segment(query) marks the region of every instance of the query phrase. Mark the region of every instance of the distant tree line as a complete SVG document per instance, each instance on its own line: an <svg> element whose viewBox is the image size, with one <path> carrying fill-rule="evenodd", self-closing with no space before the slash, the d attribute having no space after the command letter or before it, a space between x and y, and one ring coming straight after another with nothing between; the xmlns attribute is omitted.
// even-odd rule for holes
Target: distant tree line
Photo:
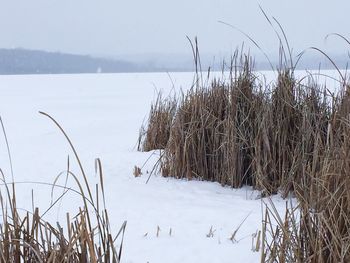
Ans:
<svg viewBox="0 0 350 263"><path fill-rule="evenodd" d="M121 72L134 72L140 70L137 65L124 61L113 60L111 59L95 58L84 55L76 55L53 52L37 51L21 49L0 49L0 74L47 74L92 73L97 73L104 72L102 73Z"/></svg>

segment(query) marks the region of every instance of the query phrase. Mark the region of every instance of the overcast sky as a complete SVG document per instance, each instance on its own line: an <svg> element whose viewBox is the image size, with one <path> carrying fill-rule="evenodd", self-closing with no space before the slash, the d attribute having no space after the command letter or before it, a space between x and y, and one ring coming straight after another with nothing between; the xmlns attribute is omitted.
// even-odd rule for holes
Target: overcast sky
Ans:
<svg viewBox="0 0 350 263"><path fill-rule="evenodd" d="M114 0L0 0L0 48L12 48L17 47L84 54L119 56L137 54L186 54L190 52L189 45L186 39L186 35L199 38L201 51L205 53L218 54L230 52L244 41L249 42L242 34L235 30L217 22L221 20L230 23L253 37L263 48L268 53L278 52L278 42L272 29L266 21L259 9L259 3L263 7L268 15L276 17L283 26L294 49L300 51L310 46L316 46L337 53L345 52L348 48L345 43L333 37L325 43L324 38L328 33L337 32L349 37L350 24L349 19L350 1L302 0L287 1L277 0L259 1L217 0L128 0L124 1Z"/></svg>

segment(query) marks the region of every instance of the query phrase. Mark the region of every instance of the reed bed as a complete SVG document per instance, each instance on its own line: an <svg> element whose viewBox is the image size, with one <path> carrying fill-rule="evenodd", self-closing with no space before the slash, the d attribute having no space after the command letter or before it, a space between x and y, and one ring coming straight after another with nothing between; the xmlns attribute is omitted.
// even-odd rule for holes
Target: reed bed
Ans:
<svg viewBox="0 0 350 263"><path fill-rule="evenodd" d="M272 87L266 87L260 79L255 75L253 59L247 55L238 55L237 51L232 61L228 80L215 78L208 86L198 85L204 81L197 81L193 87L178 100L166 100L161 104L158 98L151 110L148 125L143 142L143 150L158 149L164 149L160 162L160 170L163 176L172 176L179 178L195 179L214 181L237 188L243 185L251 185L267 194L276 193L279 189L286 195L292 188L292 182L297 175L290 172L295 168L294 154L301 137L302 106L306 96L301 90L301 84L295 79L292 71L282 70L278 72L278 78ZM168 110L167 118L159 118L159 115L164 115L164 109ZM156 134L161 128L163 133ZM166 108L161 106L167 104Z"/></svg>
<svg viewBox="0 0 350 263"><path fill-rule="evenodd" d="M169 136L159 160L161 175L179 178L213 181L236 188L246 184L261 191L263 196L279 193L285 198L291 193L298 202L292 206L287 206L285 215L280 215L273 204L266 206L263 221L261 262L350 262L350 87L345 77L341 75L338 92L330 92L327 86L321 84L312 75L301 79L296 79L293 67L288 67L286 62L277 72L277 79L267 86L254 72L254 65L252 57L236 53L232 61L228 79L215 79L204 86L200 80L173 105L172 122L167 132Z"/></svg>
<svg viewBox="0 0 350 263"><path fill-rule="evenodd" d="M343 84L340 94L333 98L333 107L327 110L327 118L316 117L304 119L307 127L313 127L305 131L306 134L312 135L313 139L304 144L299 152L303 180L294 183L295 195L299 204L287 208L284 217L278 214L276 209L267 207L263 224L265 230L264 245L261 262L350 262L350 256L350 162L350 118L348 90L350 86Z"/></svg>
<svg viewBox="0 0 350 263"><path fill-rule="evenodd" d="M169 140L162 155L160 168L163 175L191 179L195 178L203 180L216 181L224 185L230 185L237 188L245 184L251 184L253 180L251 165L252 148L250 143L251 133L255 131L251 125L256 113L251 105L261 105L261 95L255 92L255 76L251 73L252 61L247 57L236 58L242 62L242 68L237 72L232 71L232 82L228 83L219 79L215 79L206 87L196 85L179 99L171 126Z"/></svg>
<svg viewBox="0 0 350 263"><path fill-rule="evenodd" d="M151 105L151 109L149 114L149 118L147 122L148 125L147 128L141 127L140 132L138 143L138 151L150 151L156 149L162 149L166 148L169 139L171 127L174 116L176 109L177 101L175 96L174 98L168 97L163 99L161 91L157 96L155 103Z"/></svg>

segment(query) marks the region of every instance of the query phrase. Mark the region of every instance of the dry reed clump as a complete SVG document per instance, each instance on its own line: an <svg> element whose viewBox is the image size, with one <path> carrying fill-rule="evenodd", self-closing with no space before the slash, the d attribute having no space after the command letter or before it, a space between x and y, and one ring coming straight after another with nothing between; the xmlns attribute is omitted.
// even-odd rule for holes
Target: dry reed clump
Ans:
<svg viewBox="0 0 350 263"><path fill-rule="evenodd" d="M272 209L267 209L264 222L265 235L262 262L350 262L350 194L349 190L350 184L350 129L349 108L345 106L348 102L347 85L345 91L332 100L337 102L331 106L324 106L322 111L327 112L328 120L322 119L315 123L317 118L309 118L307 126L313 126L314 139L308 146L313 145L313 149L303 152L299 150L299 154L303 156L302 161L303 180L294 183L298 205L287 209L285 216L281 218L277 211ZM318 99L319 105L325 105ZM277 220L277 227L273 226Z"/></svg>
<svg viewBox="0 0 350 263"><path fill-rule="evenodd" d="M166 146L160 160L160 169L163 176L214 181L237 188L243 185L251 185L267 194L276 193L279 189L286 195L293 187L293 181L302 179L297 174L298 165L297 152L302 136L301 128L303 116L303 105L306 101L306 95L301 90L301 85L294 77L293 70L280 70L275 84L271 87L265 87L254 74L252 59L248 56L240 55L236 53L232 63L229 80L214 79L209 86L195 85L179 100L175 111L167 114L173 116L168 138ZM162 137L152 137L153 132L150 124L148 133L154 141L163 141Z"/></svg>
<svg viewBox="0 0 350 263"><path fill-rule="evenodd" d="M350 181L349 173L350 167L349 135L347 135L346 142L343 146L338 149L333 149L322 156L318 156L316 161L308 167L306 172L310 178L310 185L301 184L296 194L299 203L296 207L288 208L284 218L280 218L277 211L266 211L265 216L264 229L268 230L264 240L265 244L263 256L261 262L310 262L314 263L319 262L349 262L350 258L350 197L349 193ZM277 227L272 226L277 219ZM270 219L274 216L274 220Z"/></svg>
<svg viewBox="0 0 350 263"><path fill-rule="evenodd" d="M196 86L187 92L179 102L170 133L169 141L161 158L161 171L164 176L171 176L190 179L195 178L202 180L215 181L238 188L244 184L252 184L254 180L251 169L252 149L250 141L252 135L255 116L257 109L252 105L260 105L261 98L254 91L256 87L256 78L252 71L252 60L248 57L240 57L241 68L235 67L232 71L230 81L226 82L215 78L208 87Z"/></svg>
<svg viewBox="0 0 350 263"><path fill-rule="evenodd" d="M350 86L341 82L342 88L337 96L329 92L326 86L321 86L311 75L305 84L305 79L297 80L292 69L284 68L278 71L277 80L270 86L263 85L253 73L251 58L242 55L239 59L235 58L228 81L214 79L208 87L197 84L182 97L174 114L167 144L160 158L160 170L163 176L214 181L234 187L240 187L245 184L261 190L264 196L279 192L285 197L291 192L295 195L298 204L287 208L285 215L281 216L272 204L266 210L263 222L262 238L263 242L261 262L350 262L350 97Z"/></svg>
<svg viewBox="0 0 350 263"><path fill-rule="evenodd" d="M327 94L325 87L322 87L310 77L309 81L306 85L296 79L292 70L281 70L278 74L278 78L276 83L272 88L271 93L257 121L259 126L258 131L258 135L255 139L254 146L256 149L254 157L254 163L258 184L262 184L257 188L264 189L269 195L278 191L285 197L290 192L294 190L294 185L306 180L308 178L305 174L305 166L310 160L316 147L321 146L316 144L316 139L320 139L324 143L326 139L327 128L331 112L330 98Z"/></svg>
<svg viewBox="0 0 350 263"><path fill-rule="evenodd" d="M66 137L71 146L82 172L84 183L80 183L75 174L68 170L65 174L72 177L80 190L76 190L65 186L61 186L56 183L59 177L51 184L52 188L60 188L64 191L62 195L53 202L52 206L44 213L40 214L39 209L35 208L33 212L23 212L18 206L16 199L16 183L6 183L6 179L3 173L1 172L3 187L0 192L0 202L2 214L2 221L0 225L0 262L12 262L16 263L23 262L102 262L120 262L122 249L122 245L126 222L125 222L116 236L112 236L110 224L105 204L102 165L98 158L96 161L96 170L99 174L100 184L96 186L96 198L93 197L86 175L74 148L66 134L56 121L52 119L49 115L42 113L54 121L58 126ZM43 219L43 216L57 204L69 190L75 193L82 197L82 205L76 215L72 218L67 212L67 219L64 225L59 223L53 225ZM118 237L121 241L119 248L116 247ZM100 203L102 199L102 206Z"/></svg>
<svg viewBox="0 0 350 263"><path fill-rule="evenodd" d="M270 90L269 96L265 99L258 116L256 120L256 136L253 137L252 145L255 149L253 166L256 174L257 188L264 190L264 194L271 194L276 193L280 189L283 194L287 194L291 189L291 183L296 179L294 174L295 162L294 158L295 150L300 138L300 124L301 116L300 107L301 95L299 91L300 87L293 75L293 71L287 69L278 71L277 81Z"/></svg>
<svg viewBox="0 0 350 263"><path fill-rule="evenodd" d="M294 77L294 71L287 69L279 70L276 82L270 86L266 86L254 75L252 59L248 56L236 57L231 68L229 80L214 79L207 88L197 84L179 99L176 107L169 107L167 116L173 116L167 127L167 136L156 137L155 126L160 127L159 123L155 125L149 125L148 137L147 141L162 141L166 137L165 147L157 147L164 149L160 159L160 169L163 176L172 176L178 178L195 179L214 181L237 188L243 185L250 185L257 189L262 190L265 196L280 191L284 197L294 189L294 184L305 180L304 166L313 155L315 140L318 136L325 142L329 121L331 114L328 95L317 83L310 81L307 85L303 84ZM157 116L155 108L151 108L153 116Z"/></svg>
<svg viewBox="0 0 350 263"><path fill-rule="evenodd" d="M161 93L159 93L156 100L154 104L152 104L147 123L147 128L142 127L140 133L138 143L138 151L149 151L157 149L164 149L167 145L174 116L176 110L177 104L176 98L169 98L163 99Z"/></svg>

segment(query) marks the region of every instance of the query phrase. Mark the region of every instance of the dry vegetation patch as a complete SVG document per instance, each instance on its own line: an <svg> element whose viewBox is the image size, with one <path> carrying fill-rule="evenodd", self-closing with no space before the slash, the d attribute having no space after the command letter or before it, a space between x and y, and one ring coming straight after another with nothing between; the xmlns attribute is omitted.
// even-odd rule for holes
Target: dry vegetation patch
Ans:
<svg viewBox="0 0 350 263"><path fill-rule="evenodd" d="M237 188L243 185L249 185L267 195L279 192L286 198L292 192L299 203L292 207L288 207L285 215L279 215L276 209L267 206L264 218L262 236L262 262L350 262L350 256L350 94L350 88L342 75L338 92L331 93L325 85L320 85L311 74L308 78L296 79L294 69L283 66L277 72L277 78L271 85L267 85L255 75L251 57L236 53L229 71L229 80L215 79L208 85L202 85L203 81L197 81L194 86L177 101L173 101L172 111L168 113L172 124L162 125L168 129L166 142L159 147L143 148L147 150L159 148L163 149L159 162L161 175L181 178L214 181ZM157 137L147 138L154 133L147 133L144 141L157 141ZM155 123L149 123L148 130L153 128ZM156 119L150 116L150 120Z"/></svg>
<svg viewBox="0 0 350 263"><path fill-rule="evenodd" d="M81 179L67 168L65 172L60 174L53 183L35 183L44 186L52 187L52 191L57 188L61 189L63 193L56 200L52 200L52 204L44 213L40 213L39 208L35 208L31 211L24 211L17 202L16 195L16 182L8 183L4 174L0 168L2 182L0 192L1 219L0 230L0 263L11 262L15 263L26 262L80 262L93 262L97 263L108 262L118 263L121 259L122 246L126 222L121 226L119 233L113 237L107 210L105 206L105 198L101 160L96 159L96 171L101 181L96 185L95 192L91 189L85 172L73 145L60 125L49 115L42 113L53 120L66 137L73 151L81 170ZM58 204L68 191L81 197L81 205L77 209L77 213L73 216L67 213L65 222L58 222L54 224L44 220L44 215ZM72 178L78 190L64 185L57 184L58 178L64 174ZM5 128L4 132L6 140Z"/></svg>

